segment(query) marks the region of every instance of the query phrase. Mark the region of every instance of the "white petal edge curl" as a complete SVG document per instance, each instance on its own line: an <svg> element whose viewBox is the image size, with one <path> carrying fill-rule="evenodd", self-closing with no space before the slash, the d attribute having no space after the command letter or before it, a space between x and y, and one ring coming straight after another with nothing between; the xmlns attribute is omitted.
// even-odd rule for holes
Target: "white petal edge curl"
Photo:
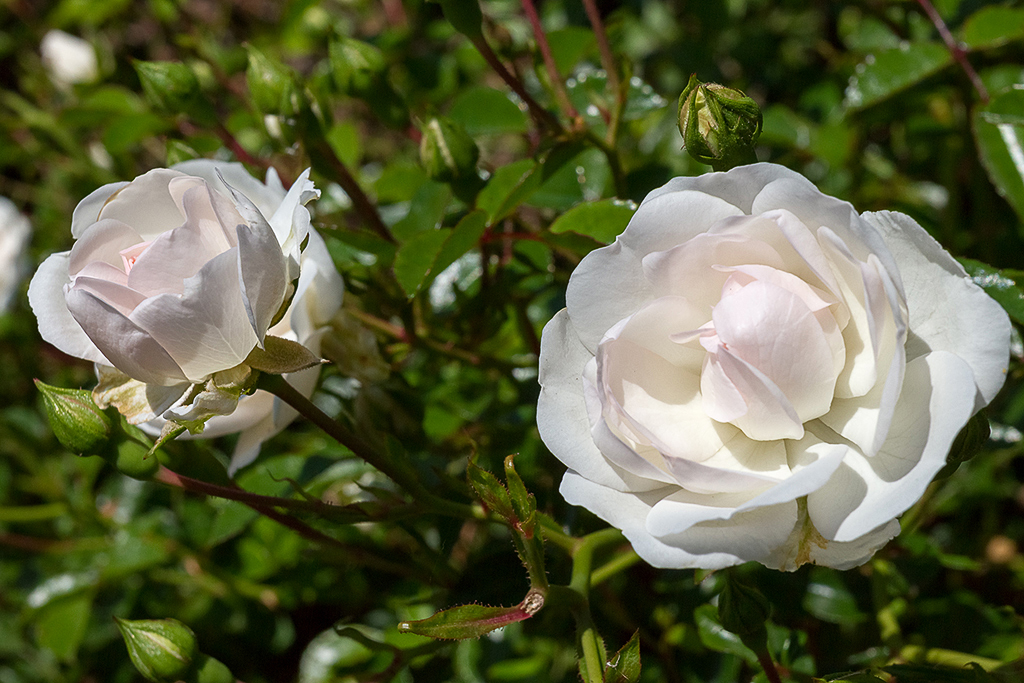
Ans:
<svg viewBox="0 0 1024 683"><path fill-rule="evenodd" d="M39 267L30 282L28 296L31 309L36 317L40 334L44 340L68 355L104 365L111 365L111 363L88 336L69 311L65 298L64 287L71 282L68 273L70 252L61 252L49 256Z"/></svg>
<svg viewBox="0 0 1024 683"><path fill-rule="evenodd" d="M584 366L594 357L582 344L564 308L545 326L542 335L538 377L541 388L537 411L537 425L543 441L555 456L563 463L604 488L621 491L645 491L661 487L662 483L635 476L610 463L594 443L590 431L590 423L585 404L582 377Z"/></svg>
<svg viewBox="0 0 1024 683"><path fill-rule="evenodd" d="M738 208L741 214L752 214L753 203L758 194L768 183L781 178L795 179L811 185L803 176L782 166L768 163L758 163L737 167L727 172L706 173L699 176L674 178L664 185L648 194L643 203L651 201L665 194L690 190L706 194L720 199Z"/></svg>
<svg viewBox="0 0 1024 683"><path fill-rule="evenodd" d="M83 290L71 289L66 294L67 309L78 319L83 319L93 334L92 340L105 356L114 360L102 364L112 365L134 379L144 383L168 386L179 383L186 379L184 372L158 341L133 321L91 293Z"/></svg>
<svg viewBox="0 0 1024 683"><path fill-rule="evenodd" d="M571 275L566 294L567 309L581 341L593 353L605 333L618 322L634 313L652 297L652 288L643 271L642 260L648 254L669 249L707 230L719 220L739 214L739 209L715 197L700 193L686 191L660 195L655 199L645 199L625 230L611 245L593 251L584 258ZM616 282L615 288L608 288L608 282ZM595 296L595 292L602 292L604 296Z"/></svg>
<svg viewBox="0 0 1024 683"><path fill-rule="evenodd" d="M878 229L886 241L903 275L912 333L917 339L912 338L907 347L908 359L929 351L950 351L966 361L972 369L979 394L975 410L991 401L1004 383L1008 367L1011 324L1005 310L973 282L960 265L913 218L897 212L864 213L863 218Z"/></svg>
<svg viewBox="0 0 1024 683"><path fill-rule="evenodd" d="M956 435L974 412L974 386L973 375L967 363L951 353L939 351L916 359L907 364L902 393L894 414L888 438L878 453L870 459L852 451L840 469L828 483L808 496L808 511L818 531L828 539L843 542L854 540L901 514L919 499L936 473L944 466L949 449Z"/></svg>
<svg viewBox="0 0 1024 683"><path fill-rule="evenodd" d="M72 215L72 236L78 239L87 228L98 220L99 214L106 202L115 194L129 184L128 180L105 185L95 190L79 202Z"/></svg>
<svg viewBox="0 0 1024 683"><path fill-rule="evenodd" d="M286 196L278 181L276 185L262 183L248 172L242 164L235 162L221 162L208 159L193 159L176 164L170 168L183 173L204 179L214 191L221 193L226 197L230 197L230 192L221 178L249 198L264 216L271 216Z"/></svg>
<svg viewBox="0 0 1024 683"><path fill-rule="evenodd" d="M98 218L119 220L135 229L144 240L151 240L162 233L175 228L182 224L185 220L168 189L171 179L182 176L179 172L167 169L154 169L135 179L109 196L99 213Z"/></svg>
<svg viewBox="0 0 1024 683"><path fill-rule="evenodd" d="M658 568L673 568L700 567L710 569L719 569L742 563L743 559L729 553L719 553L698 556L667 544L654 537L645 528L646 519L653 506L667 495L678 489L673 487L637 493L626 493L603 486L582 476L571 469L564 476L558 491L569 504L584 507L611 525L620 529L636 551L647 563Z"/></svg>

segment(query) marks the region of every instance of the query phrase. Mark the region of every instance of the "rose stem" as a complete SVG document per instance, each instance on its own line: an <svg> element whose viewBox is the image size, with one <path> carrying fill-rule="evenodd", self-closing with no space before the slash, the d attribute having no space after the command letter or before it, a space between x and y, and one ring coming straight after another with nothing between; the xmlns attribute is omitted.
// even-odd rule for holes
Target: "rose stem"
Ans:
<svg viewBox="0 0 1024 683"><path fill-rule="evenodd" d="M988 104L990 96L983 82L970 63L964 50L952 35L944 21L930 0L917 0L920 5L940 34L948 50L967 75L983 104Z"/></svg>
<svg viewBox="0 0 1024 683"><path fill-rule="evenodd" d="M263 373L258 382L258 387L278 397L315 425L366 462L388 476L420 502L432 508L435 512L461 518L475 517L472 506L449 501L433 494L421 483L415 474L393 465L386 456L376 451L360 438L322 411L306 397L295 389L281 376Z"/></svg>
<svg viewBox="0 0 1024 683"><path fill-rule="evenodd" d="M775 664L767 650L760 650L756 655L759 663L763 669L770 683L782 683L781 678Z"/></svg>
<svg viewBox="0 0 1024 683"><path fill-rule="evenodd" d="M615 61L608 38L606 29L594 0L581 0L595 34L603 67L606 73L608 89L613 93L615 104L608 127L607 141L610 146L614 146L617 137L621 114L625 104L625 99Z"/></svg>
<svg viewBox="0 0 1024 683"><path fill-rule="evenodd" d="M560 105L568 118L574 122L580 115L569 99L564 86L564 81L559 73L553 57L550 45L533 2L533 0L521 0L522 7L530 23L550 81Z"/></svg>
<svg viewBox="0 0 1024 683"><path fill-rule="evenodd" d="M477 37L470 37L471 42L477 49L488 64L498 75L522 100L526 105L538 127L548 127L554 134L559 134L563 131L561 125L553 115L537 103L529 94L523 85L502 63L481 34Z"/></svg>

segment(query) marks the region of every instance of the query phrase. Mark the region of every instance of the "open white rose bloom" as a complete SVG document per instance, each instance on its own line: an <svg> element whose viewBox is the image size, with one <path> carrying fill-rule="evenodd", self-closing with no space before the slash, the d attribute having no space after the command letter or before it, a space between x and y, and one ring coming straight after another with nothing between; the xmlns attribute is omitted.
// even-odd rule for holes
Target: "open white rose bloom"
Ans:
<svg viewBox="0 0 1024 683"><path fill-rule="evenodd" d="M29 287L29 298L43 338L64 352L96 363L101 384L94 393L100 404L113 403L133 424L146 423L158 431L162 419L207 421L203 437L243 431L231 466L236 469L256 457L260 442L283 428L295 413L261 392L237 399L249 371L243 363L255 347L262 347L268 334L297 341L317 354L323 327L340 307L343 285L321 238L311 228L306 203L318 195L306 172L286 191L272 170L264 184L251 177L241 165L194 160L169 169L155 169L129 183L113 183L94 191L77 206L71 224L76 242L70 251L51 255L40 266ZM315 367L288 376L290 383L309 395L320 371ZM290 296L289 309L280 315Z"/></svg>
<svg viewBox="0 0 1024 683"><path fill-rule="evenodd" d="M543 441L568 468L559 490L569 503L582 505L624 532L640 556L654 566L720 568L752 560L788 571L808 562L843 569L861 564L900 530L896 518L917 501L943 464L957 432L1003 385L1009 357L1010 323L1003 309L970 280L960 265L909 216L892 212L858 214L849 204L824 195L802 176L773 164L757 164L694 178L677 178L647 196L618 240L586 256L569 279L567 306L546 327L542 338L538 424Z"/></svg>

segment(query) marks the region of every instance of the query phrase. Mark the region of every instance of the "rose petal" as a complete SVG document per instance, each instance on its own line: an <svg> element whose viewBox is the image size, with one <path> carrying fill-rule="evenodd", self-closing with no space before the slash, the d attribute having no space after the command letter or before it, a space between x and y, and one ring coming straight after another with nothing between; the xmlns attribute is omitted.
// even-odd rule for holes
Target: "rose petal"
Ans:
<svg viewBox="0 0 1024 683"><path fill-rule="evenodd" d="M595 445L590 433L590 426L583 394L582 372L585 364L594 357L583 345L569 319L567 312L563 309L545 327L542 334L539 370L540 396L538 400L537 426L545 445L566 465L583 473L588 479L611 489L626 491L641 491L659 487L660 483L639 478L611 464Z"/></svg>
<svg viewBox="0 0 1024 683"><path fill-rule="evenodd" d="M939 351L916 359L907 364L902 394L896 408L888 438L876 456L867 458L853 452L846 458L843 468L825 485L808 496L808 510L815 525L826 538L850 542L902 513L918 500L933 477L943 466L953 439L974 411L973 375L967 363L951 353Z"/></svg>
<svg viewBox="0 0 1024 683"><path fill-rule="evenodd" d="M130 318L157 339L177 362L190 381L199 383L212 373L233 367L244 361L257 342L244 307L238 283L237 251L232 249L216 257L204 265L197 274L185 281L183 295L163 294L148 299L136 308Z"/></svg>
<svg viewBox="0 0 1024 683"><path fill-rule="evenodd" d="M322 237L311 228L308 234L308 243L302 254L302 265L294 297L285 318L291 330L295 331L298 340L302 343L320 327L328 323L341 306L344 292L344 283L333 262Z"/></svg>
<svg viewBox="0 0 1024 683"><path fill-rule="evenodd" d="M129 316L132 312L146 297L140 293L122 284L110 280L90 277L80 275L75 281L73 288L78 290L87 291L95 295L125 316Z"/></svg>
<svg viewBox="0 0 1024 683"><path fill-rule="evenodd" d="M193 159L174 165L172 169L190 176L199 177L206 181L213 191L229 198L230 193L225 183L229 184L252 201L263 216L271 216L283 200L286 194L279 181L269 184L262 183L248 172L242 164L235 162L224 162L206 159ZM232 230L235 225L228 225Z"/></svg>
<svg viewBox="0 0 1024 683"><path fill-rule="evenodd" d="M85 230L98 221L100 212L108 200L119 191L127 186L130 182L118 182L105 185L95 190L78 203L73 213L72 220L72 234L76 239L82 236Z"/></svg>
<svg viewBox="0 0 1024 683"><path fill-rule="evenodd" d="M106 359L105 365L112 365L127 375L143 383L167 386L179 383L187 379L180 367L156 339L144 329L90 292L73 288L66 293L67 307Z"/></svg>
<svg viewBox="0 0 1024 683"><path fill-rule="evenodd" d="M102 262L123 271L121 251L143 242L141 236L131 227L121 221L108 219L96 222L84 230L71 249L68 270L69 275L76 276L84 267L93 262Z"/></svg>
<svg viewBox="0 0 1024 683"><path fill-rule="evenodd" d="M116 219L134 228L144 241L149 241L166 231L178 227L185 220L168 190L171 179L182 176L179 172L167 169L154 169L139 177L110 196L98 215L98 219Z"/></svg>
<svg viewBox="0 0 1024 683"><path fill-rule="evenodd" d="M249 321L261 347L267 331L282 305L288 284L285 260L276 237L270 227L257 212L260 220L236 227L239 247L237 254L237 267L243 301Z"/></svg>
<svg viewBox="0 0 1024 683"><path fill-rule="evenodd" d="M908 358L912 359L929 351L952 351L971 366L979 390L975 410L991 401L1005 381L1008 365L1009 319L1002 307L970 281L960 265L919 225L909 216L893 212L864 213L864 219L879 229L890 248L902 274L914 339L907 346Z"/></svg>
<svg viewBox="0 0 1024 683"><path fill-rule="evenodd" d="M38 268L31 280L28 291L28 296L31 309L36 317L40 334L44 340L68 355L106 365L111 364L85 332L68 309L63 288L70 283L68 268L70 260L70 251L50 255Z"/></svg>

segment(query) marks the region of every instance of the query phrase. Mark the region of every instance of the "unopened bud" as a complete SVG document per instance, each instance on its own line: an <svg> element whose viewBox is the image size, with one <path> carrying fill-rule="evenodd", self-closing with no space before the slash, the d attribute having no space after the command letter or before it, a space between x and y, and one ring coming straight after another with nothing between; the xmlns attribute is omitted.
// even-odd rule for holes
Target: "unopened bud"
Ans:
<svg viewBox="0 0 1024 683"><path fill-rule="evenodd" d="M248 62L246 73L247 82L253 103L260 112L266 115L274 115L286 117L294 116L300 106L299 93L294 74L287 66L251 46L247 46Z"/></svg>
<svg viewBox="0 0 1024 683"><path fill-rule="evenodd" d="M461 124L446 118L431 118L423 128L420 149L421 163L431 179L443 182L450 182L457 179L476 175L476 166L479 156L479 148Z"/></svg>
<svg viewBox="0 0 1024 683"><path fill-rule="evenodd" d="M198 654L195 635L189 627L176 619L146 620L124 620L114 617L125 641L131 660L139 672L148 680L154 683L170 683L184 679L191 671L193 661Z"/></svg>
<svg viewBox="0 0 1024 683"><path fill-rule="evenodd" d="M716 171L726 170L739 165L756 162L754 146L761 132L762 116L759 106L741 91L716 84L704 84L693 75L680 97L679 104L679 127L687 152L700 163L710 164Z"/></svg>
<svg viewBox="0 0 1024 683"><path fill-rule="evenodd" d="M329 55L332 72L336 84L341 91L347 94L362 97L367 96L383 78L386 62L380 49L365 42L345 37L341 37L330 44Z"/></svg>
<svg viewBox="0 0 1024 683"><path fill-rule="evenodd" d="M147 101L159 112L172 115L187 114L203 124L217 119L212 106L202 92L198 78L189 66L180 62L158 61L135 61L133 65L138 75Z"/></svg>
<svg viewBox="0 0 1024 683"><path fill-rule="evenodd" d="M94 455L102 451L112 435L113 423L110 417L94 403L90 391L75 389L69 389L51 386L36 379L36 385L42 395L52 431L63 446L78 454Z"/></svg>

